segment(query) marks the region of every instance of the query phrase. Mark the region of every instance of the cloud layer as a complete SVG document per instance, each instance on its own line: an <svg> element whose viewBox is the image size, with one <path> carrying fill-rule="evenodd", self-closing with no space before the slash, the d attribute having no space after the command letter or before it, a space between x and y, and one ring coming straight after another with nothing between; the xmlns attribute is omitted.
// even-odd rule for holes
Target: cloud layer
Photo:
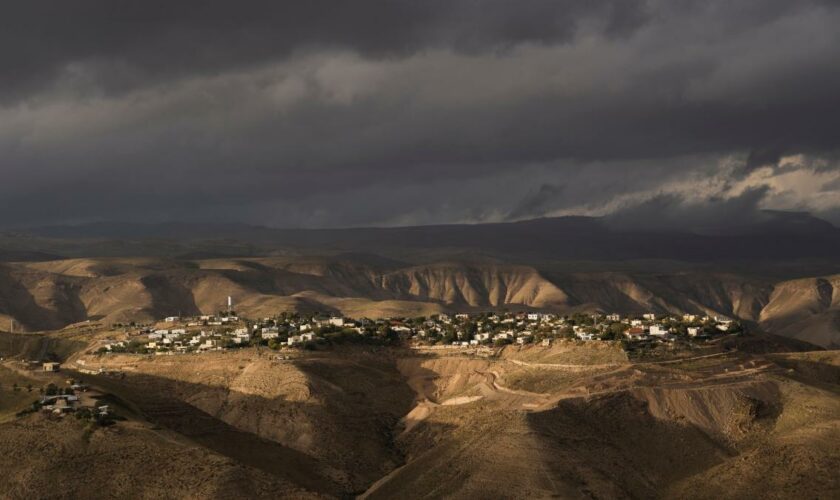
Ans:
<svg viewBox="0 0 840 500"><path fill-rule="evenodd" d="M18 2L0 24L0 227L108 219L153 220L223 220L298 227L411 224L501 220L564 214L642 213L656 199L661 205L644 217L668 224L685 214L678 207L709 206L714 217L761 208L808 210L839 223L840 75L840 11L832 2L726 1L381 1L245 2L223 8L200 2Z"/></svg>

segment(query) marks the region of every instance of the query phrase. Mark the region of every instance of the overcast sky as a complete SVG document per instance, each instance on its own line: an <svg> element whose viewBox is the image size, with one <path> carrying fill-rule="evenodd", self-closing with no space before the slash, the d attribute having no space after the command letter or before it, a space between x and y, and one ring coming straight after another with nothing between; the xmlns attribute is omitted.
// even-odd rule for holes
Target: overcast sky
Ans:
<svg viewBox="0 0 840 500"><path fill-rule="evenodd" d="M237 221L281 227L325 227L517 220L548 215L642 213L647 223L678 224L682 216L728 222L765 208L804 211L840 223L840 2L773 0L439 0L209 2L203 1L23 1L5 5L0 27L0 227L107 220L156 221Z"/></svg>

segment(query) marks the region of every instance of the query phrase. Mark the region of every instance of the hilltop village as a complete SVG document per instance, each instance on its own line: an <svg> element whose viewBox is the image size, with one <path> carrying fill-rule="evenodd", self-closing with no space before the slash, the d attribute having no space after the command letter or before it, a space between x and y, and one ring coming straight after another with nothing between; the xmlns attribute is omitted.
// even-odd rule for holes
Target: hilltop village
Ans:
<svg viewBox="0 0 840 500"><path fill-rule="evenodd" d="M579 313L565 316L549 313L521 313L441 314L428 317L374 319L292 313L282 313L274 317L255 320L244 319L231 312L195 317L169 317L155 325L114 325L123 329L124 335L104 341L97 351L101 354L113 353L168 354L214 351L254 346L263 346L274 350L290 348L314 349L319 345L349 343L383 345L407 344L414 347L435 346L454 348L534 344L549 346L554 339L578 339L582 341L623 341L629 344L653 344L683 342L701 342L722 334L736 334L743 331L742 324L727 318L686 314L681 316L648 314L629 316Z"/></svg>

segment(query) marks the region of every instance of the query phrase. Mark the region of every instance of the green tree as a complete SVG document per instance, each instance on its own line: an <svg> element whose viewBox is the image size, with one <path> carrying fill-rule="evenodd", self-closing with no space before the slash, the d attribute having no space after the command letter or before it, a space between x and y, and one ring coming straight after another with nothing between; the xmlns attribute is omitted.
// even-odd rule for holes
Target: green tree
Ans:
<svg viewBox="0 0 840 500"><path fill-rule="evenodd" d="M441 338L441 342L444 344L450 344L456 340L456 334L454 329L448 324Z"/></svg>
<svg viewBox="0 0 840 500"><path fill-rule="evenodd" d="M601 339L604 340L617 340L623 338L623 333L626 329L628 325L618 322L612 322L609 326L606 331L602 334Z"/></svg>
<svg viewBox="0 0 840 500"><path fill-rule="evenodd" d="M728 327L727 332L728 333L730 333L739 334L744 332L744 329L742 325L738 322L733 321Z"/></svg>
<svg viewBox="0 0 840 500"><path fill-rule="evenodd" d="M572 339L576 338L573 328L570 326L563 326L565 327L561 328L559 332L560 336L565 338Z"/></svg>
<svg viewBox="0 0 840 500"><path fill-rule="evenodd" d="M465 324L463 332L464 332L462 339L466 341L471 340L474 336L477 330L475 323L471 322Z"/></svg>

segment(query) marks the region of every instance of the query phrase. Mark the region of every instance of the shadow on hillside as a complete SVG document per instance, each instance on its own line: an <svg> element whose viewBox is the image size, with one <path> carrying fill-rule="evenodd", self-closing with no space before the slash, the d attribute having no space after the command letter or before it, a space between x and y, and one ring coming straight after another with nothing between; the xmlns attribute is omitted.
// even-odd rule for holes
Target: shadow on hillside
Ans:
<svg viewBox="0 0 840 500"><path fill-rule="evenodd" d="M551 475L564 484L575 485L581 496L616 498L658 498L669 485L680 479L705 470L728 459L733 452L695 427L657 419L650 414L646 403L625 392L588 400L581 398L561 401L557 407L549 411L529 413L527 417L529 425L545 444L540 457Z"/></svg>
<svg viewBox="0 0 840 500"><path fill-rule="evenodd" d="M49 360L56 361L63 361L71 354L83 348L85 344L81 342L53 337L38 333L12 333L0 332L0 357L15 357L26 360L45 361Z"/></svg>
<svg viewBox="0 0 840 500"><path fill-rule="evenodd" d="M49 330L61 328L68 324L83 321L86 317L86 309L78 295L78 285L69 278L57 278L53 284L55 288L55 295L50 302L56 306L56 310L49 309L39 305L34 296L21 282L21 278L15 275L8 269L0 265L0 310L25 325L27 329L42 330Z"/></svg>
<svg viewBox="0 0 840 500"><path fill-rule="evenodd" d="M772 361L786 370L785 376L803 384L815 387L832 393L836 395L840 395L840 366L803 359L789 358L782 356L772 356Z"/></svg>
<svg viewBox="0 0 840 500"><path fill-rule="evenodd" d="M199 315L201 312L196 304L192 291L177 280L170 277L165 274L150 274L140 278L140 281L150 294L152 299L151 309L161 316L172 315Z"/></svg>
<svg viewBox="0 0 840 500"><path fill-rule="evenodd" d="M336 496L360 493L375 481L403 463L403 457L395 444L395 430L401 417L411 409L414 395L397 371L386 363L356 363L325 358L296 361L296 366L307 375L312 396L304 401L291 401L280 398L272 399L230 390L224 387L184 382L151 375L126 373L120 376L77 376L112 393L139 415L159 426L178 433L198 444L237 461L283 478L311 491ZM209 413L190 403L208 408Z"/></svg>
<svg viewBox="0 0 840 500"><path fill-rule="evenodd" d="M344 489L335 479L330 467L309 455L245 431L238 429L182 400L176 394L185 390L202 391L210 390L210 387L196 384L176 383L180 387L176 390L171 380L143 375L128 375L124 378L76 374L79 379L93 384L116 395L123 404L152 423L182 435L195 443L240 463L286 479L310 491L336 496L344 493Z"/></svg>

